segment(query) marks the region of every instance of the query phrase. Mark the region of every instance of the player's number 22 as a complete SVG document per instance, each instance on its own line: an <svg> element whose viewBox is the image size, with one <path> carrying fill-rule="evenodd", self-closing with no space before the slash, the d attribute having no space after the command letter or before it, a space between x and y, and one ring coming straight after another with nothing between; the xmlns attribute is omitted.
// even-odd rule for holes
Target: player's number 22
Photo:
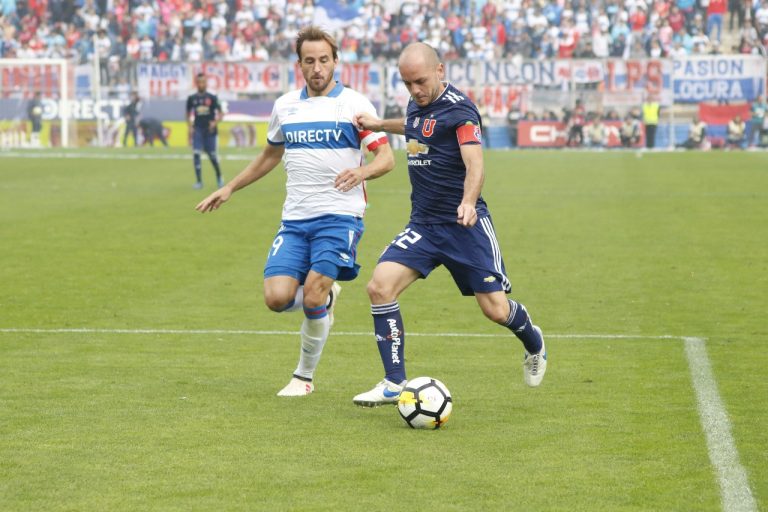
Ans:
<svg viewBox="0 0 768 512"><path fill-rule="evenodd" d="M420 240L422 236L409 228L406 228L405 230L396 236L392 243L403 249L408 249L406 244L413 245Z"/></svg>

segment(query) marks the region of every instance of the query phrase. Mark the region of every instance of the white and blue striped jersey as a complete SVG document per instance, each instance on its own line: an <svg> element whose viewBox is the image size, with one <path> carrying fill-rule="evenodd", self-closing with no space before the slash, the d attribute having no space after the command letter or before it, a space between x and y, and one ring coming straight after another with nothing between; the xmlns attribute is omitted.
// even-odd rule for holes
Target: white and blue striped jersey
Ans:
<svg viewBox="0 0 768 512"><path fill-rule="evenodd" d="M387 142L386 134L357 129L353 122L356 114L364 112L377 116L375 109L369 100L356 91L346 88L340 83L326 96L309 97L305 88L287 93L276 100L269 122L267 138L269 144L286 146L283 159L287 175L286 198L283 206L282 219L287 220L309 219L328 214L348 215L362 217L366 206L365 183L360 184L347 192L338 191L334 186L336 177L341 171L361 166L365 158L361 145L370 151Z"/></svg>

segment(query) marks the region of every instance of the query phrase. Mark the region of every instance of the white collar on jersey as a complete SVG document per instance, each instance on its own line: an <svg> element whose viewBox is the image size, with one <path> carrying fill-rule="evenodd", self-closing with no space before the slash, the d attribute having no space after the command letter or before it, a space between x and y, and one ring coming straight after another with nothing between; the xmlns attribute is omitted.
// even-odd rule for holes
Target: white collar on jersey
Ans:
<svg viewBox="0 0 768 512"><path fill-rule="evenodd" d="M338 97L344 88L344 85L337 81L335 87L325 96L330 97ZM301 89L300 99L303 100L310 98L307 92L307 86Z"/></svg>

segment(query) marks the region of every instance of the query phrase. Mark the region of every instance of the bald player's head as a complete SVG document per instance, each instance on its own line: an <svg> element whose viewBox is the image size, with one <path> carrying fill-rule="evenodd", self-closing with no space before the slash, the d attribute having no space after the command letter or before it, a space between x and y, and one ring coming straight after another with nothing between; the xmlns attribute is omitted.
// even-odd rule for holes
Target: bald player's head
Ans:
<svg viewBox="0 0 768 512"><path fill-rule="evenodd" d="M398 61L398 66L407 65L417 65L424 66L430 69L435 69L440 63L440 61L436 51L430 46L421 42L416 42L408 45L402 52Z"/></svg>
<svg viewBox="0 0 768 512"><path fill-rule="evenodd" d="M398 64L402 80L409 91L414 101L420 106L428 105L437 98L444 88L442 83L443 67L435 50L425 43L417 42L408 45L401 53Z"/></svg>

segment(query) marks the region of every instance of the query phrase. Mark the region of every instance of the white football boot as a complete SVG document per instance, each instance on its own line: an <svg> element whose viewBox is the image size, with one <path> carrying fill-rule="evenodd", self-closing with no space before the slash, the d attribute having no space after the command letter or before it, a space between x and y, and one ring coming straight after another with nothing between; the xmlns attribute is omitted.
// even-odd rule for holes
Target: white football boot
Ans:
<svg viewBox="0 0 768 512"><path fill-rule="evenodd" d="M312 382L299 379L300 378L293 377L287 385L282 390L277 393L277 396L284 397L305 396L313 392L314 386Z"/></svg>
<svg viewBox="0 0 768 512"><path fill-rule="evenodd" d="M393 404L397 403L400 394L405 385L406 381L404 381L400 384L396 384L385 379L380 382L370 391L356 395L352 401L357 405L365 407L375 407L386 404Z"/></svg>
<svg viewBox="0 0 768 512"><path fill-rule="evenodd" d="M334 282L330 291L329 296L330 299L327 307L327 311L329 319L329 327L332 327L334 323L334 310L339 296L341 292L341 286L336 282Z"/></svg>
<svg viewBox="0 0 768 512"><path fill-rule="evenodd" d="M524 379L526 384L531 387L535 387L539 386L543 379L547 365L547 355L542 332L540 328L534 325L533 327L542 339L542 347L539 353L535 354L530 354L526 351L525 353L523 366L524 372Z"/></svg>

